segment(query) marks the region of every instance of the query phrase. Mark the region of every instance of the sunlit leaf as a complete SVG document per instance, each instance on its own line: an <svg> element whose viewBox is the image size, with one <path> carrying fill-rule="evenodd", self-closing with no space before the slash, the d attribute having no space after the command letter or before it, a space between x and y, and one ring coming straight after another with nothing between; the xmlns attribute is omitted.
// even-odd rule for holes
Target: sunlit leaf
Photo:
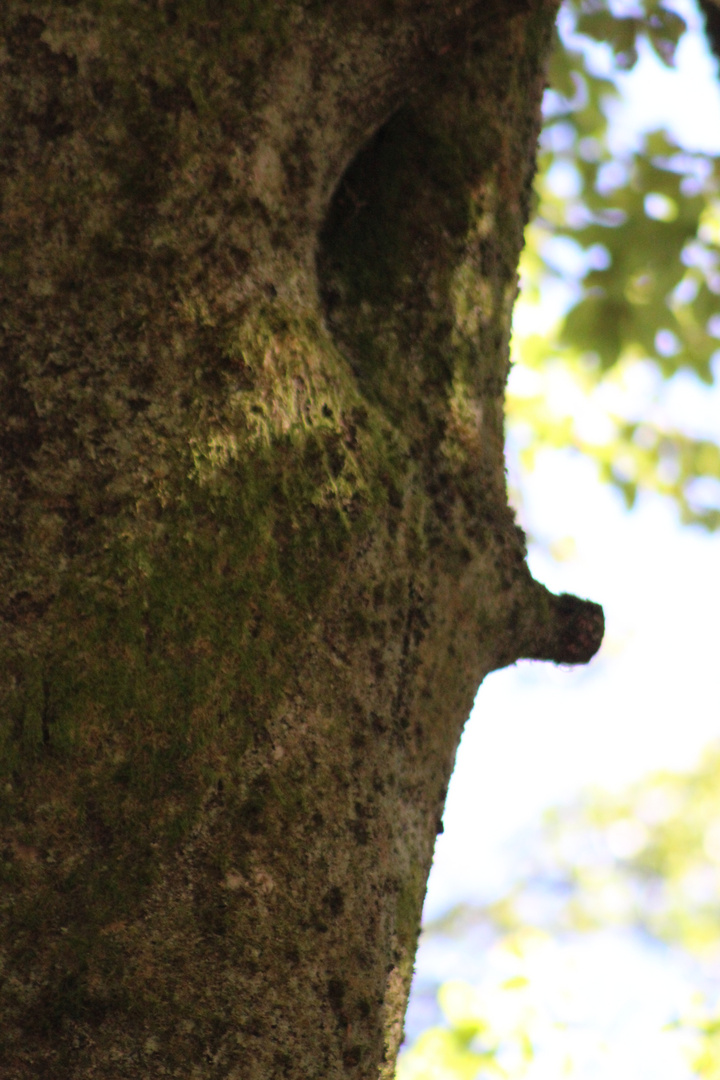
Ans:
<svg viewBox="0 0 720 1080"><path fill-rule="evenodd" d="M586 396L613 397L632 364L651 365L661 381L670 381L678 372L690 372L706 386L714 386L720 366L720 167L702 155L688 153L664 131L647 132L634 150L617 159L610 153L608 104L618 93L612 73L596 74L583 42L603 43L613 57L616 72L631 62L642 38L669 64L686 25L681 17L653 0L646 0L644 13L615 14L603 0L581 0L564 7L563 35L551 65L551 86L546 103L546 127L541 140L541 170L537 179L537 216L528 229L513 350L515 366L540 373L558 362ZM675 502L682 521L716 529L720 524L720 491L711 482L718 478L708 446L720 443L720 417L715 441L670 427L650 401L643 419L641 443L636 439L640 424L631 407L605 415L605 439L587 438L574 419L539 400L515 399L516 371L508 399L508 419L521 444L524 464L530 465L541 448L571 446L596 461L600 477L615 487L631 507L639 492L653 491ZM533 325L533 304L540 324L550 289L565 291L564 313L541 333Z"/></svg>

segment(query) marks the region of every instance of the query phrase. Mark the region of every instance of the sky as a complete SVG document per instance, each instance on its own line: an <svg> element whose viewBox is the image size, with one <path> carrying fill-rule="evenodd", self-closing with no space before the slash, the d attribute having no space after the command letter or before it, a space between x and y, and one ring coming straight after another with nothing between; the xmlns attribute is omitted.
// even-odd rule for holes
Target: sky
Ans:
<svg viewBox="0 0 720 1080"><path fill-rule="evenodd" d="M525 661L488 677L480 689L459 750L425 902L424 920L430 921L458 903L485 900L499 893L509 878L517 836L536 825L545 809L568 800L591 784L615 790L657 767L689 768L709 741L720 738L720 537L678 523L674 509L653 496L641 497L637 508L628 514L618 495L601 484L593 467L570 453L541 455L534 471L524 475L513 458L511 439L508 465L512 482L522 492L521 523L543 542L529 552L532 574L556 592L573 592L604 604L607 637L599 654L587 668L569 669ZM683 1080L691 1075L682 1055L670 1053L656 1034L687 990L686 980L658 956L609 939L597 947L586 943L584 954L553 960L544 993L554 1002L560 970L567 979L562 992L584 1016L583 1023L603 1044L575 1074L583 1080L603 1076ZM696 31L685 36L678 55L677 72L667 72L647 54L624 80L624 102L614 122L618 146L629 143L638 129L667 126L687 148L720 153L720 89L699 28L698 13L676 4ZM471 937L454 941L431 939L420 947L407 1025L409 1041L437 1017L431 989L441 980L462 977L478 982L488 977L487 943ZM666 402L669 412L688 427L720 440L720 392L700 389L690 377L675 380ZM572 536L574 556L560 563L546 554L551 542Z"/></svg>
<svg viewBox="0 0 720 1080"><path fill-rule="evenodd" d="M459 750L426 901L425 918L433 918L458 900L485 897L495 881L500 888L506 841L547 806L565 800L590 784L617 788L655 768L691 766L703 745L720 735L720 701L718 652L720 608L719 537L677 525L674 510L655 497L642 498L638 509L628 515L616 494L601 485L591 464L565 456L560 462L547 457L527 482L525 514L548 535L573 535L576 557L559 564L537 549L530 552L531 571L555 592L568 591L602 602L606 618L606 639L599 654L588 667L570 669L526 661L489 676L480 689Z"/></svg>

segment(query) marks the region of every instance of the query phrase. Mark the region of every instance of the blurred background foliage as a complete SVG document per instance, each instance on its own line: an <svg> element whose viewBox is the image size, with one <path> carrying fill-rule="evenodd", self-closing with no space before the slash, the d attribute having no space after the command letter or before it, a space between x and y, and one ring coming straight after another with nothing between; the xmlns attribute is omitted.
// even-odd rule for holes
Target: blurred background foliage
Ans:
<svg viewBox="0 0 720 1080"><path fill-rule="evenodd" d="M720 1078L720 1004L718 978L720 955L720 745L710 748L695 771L684 773L663 772L651 775L619 795L593 791L576 803L549 812L537 835L528 838L526 856L511 888L498 900L481 908L459 907L428 928L425 933L452 935L479 923L487 930L489 977L480 989L459 981L444 984L438 998L446 1024L428 1029L400 1059L397 1080L475 1080L496 1076L510 1078L572 1075L590 1055L601 1053L601 1037L573 1027L571 1003L560 1020L556 993L548 993L547 970L560 969L562 946L579 938L621 931L663 951L663 962L679 962L696 986L684 1010L657 1038L668 1040L668 1052L680 1049L687 1061L688 1075L713 1080Z"/></svg>
<svg viewBox="0 0 720 1080"><path fill-rule="evenodd" d="M680 378L715 387L720 377L720 161L686 149L665 131L647 131L619 152L613 144L612 107L619 95L618 76L634 67L643 46L671 67L686 21L657 0L621 9L602 0L572 0L563 7L546 100L535 218L528 228L515 325L507 410L509 437L526 468L541 451L572 448L595 462L602 478L619 490L629 508L643 490L657 493L674 502L681 520L711 530L720 528L720 421L709 434L674 421L666 394ZM400 1055L396 1080L477 1080L602 1075L603 1036L574 1018L572 983L560 986L568 943L597 941L602 950L610 934L628 936L679 968L692 991L671 1023L655 1034L669 1054L683 1059L682 1076L720 1080L720 748L711 748L693 773L655 773L619 795L594 792L550 814L531 837L506 894L483 907L459 907L423 930L426 937L469 939L468 930L482 931L485 976L479 986L456 980L442 985L437 999L444 1022L429 1028Z"/></svg>
<svg viewBox="0 0 720 1080"><path fill-rule="evenodd" d="M613 107L621 96L617 77L635 66L642 42L667 66L671 66L686 21L658 0L648 0L620 14L604 0L570 0L562 9L545 106L535 218L527 230L516 319L507 411L509 434L517 441L523 466L530 467L540 449L572 447L596 462L602 479L617 487L630 507L641 490L655 491L673 500L683 521L714 529L720 528L720 447L717 440L675 424L664 405L674 380L687 375L708 387L718 383L720 369L720 163L706 155L690 152L664 131L644 132L631 149L613 146ZM548 326L547 310L556 312L555 322Z"/></svg>

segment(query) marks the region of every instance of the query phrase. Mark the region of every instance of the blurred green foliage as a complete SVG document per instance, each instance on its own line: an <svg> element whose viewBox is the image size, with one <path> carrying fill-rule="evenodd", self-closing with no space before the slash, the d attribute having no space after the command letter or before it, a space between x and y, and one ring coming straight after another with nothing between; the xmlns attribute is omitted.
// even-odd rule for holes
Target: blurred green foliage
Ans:
<svg viewBox="0 0 720 1080"><path fill-rule="evenodd" d="M642 489L658 492L674 500L683 521L714 529L720 527L720 416L716 431L687 430L665 406L669 386L681 376L712 387L720 376L716 354L720 348L720 163L705 155L689 152L663 131L644 132L629 151L614 148L612 113L621 93L617 78L635 66L642 42L664 66L671 66L686 22L659 0L648 0L621 15L604 0L572 0L563 7L546 100L535 217L527 231L527 246L521 271L523 288L517 309L508 408L509 431L520 447L523 463L531 466L539 448L571 446L596 462L602 478L619 489L630 507ZM565 298L555 326L548 327L545 313L559 286Z"/></svg>
<svg viewBox="0 0 720 1080"><path fill-rule="evenodd" d="M648 944L659 944L697 976L697 992L674 1022L656 1036L668 1041L668 1054L679 1049L687 1063L687 1075L708 1080L720 1079L720 1004L708 990L707 972L717 974L720 949L720 746L711 747L695 770L685 773L662 772L650 776L619 795L594 792L575 804L550 813L532 847L532 856L511 891L485 908L452 912L437 928L446 932L484 923L495 941L488 953L489 980L479 989L459 982L443 985L439 1000L447 1024L427 1030L401 1058L396 1080L479 1080L496 1075L512 1079L578 1072L579 1057L602 1052L599 1035L595 1046L579 1045L577 1035L548 1000L548 969L560 969L562 944L615 930ZM532 1066L541 1052L543 1069L535 1073Z"/></svg>

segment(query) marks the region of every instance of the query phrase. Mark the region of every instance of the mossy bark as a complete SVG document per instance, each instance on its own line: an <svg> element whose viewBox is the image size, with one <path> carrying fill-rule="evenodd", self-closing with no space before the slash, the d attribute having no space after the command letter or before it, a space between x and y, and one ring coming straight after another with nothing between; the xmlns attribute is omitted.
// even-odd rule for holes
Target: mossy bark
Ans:
<svg viewBox="0 0 720 1080"><path fill-rule="evenodd" d="M484 674L524 656L580 663L599 645L603 617L596 605L547 593L527 571L523 538L507 505L503 452L503 399L516 268L529 206L543 73L554 11L546 2L365 0L356 4L262 0L5 0L0 17L2 435L0 485L2 845L0 1075L10 1078L231 1077L248 1080L391 1077L401 1031L426 879L459 735Z"/></svg>

